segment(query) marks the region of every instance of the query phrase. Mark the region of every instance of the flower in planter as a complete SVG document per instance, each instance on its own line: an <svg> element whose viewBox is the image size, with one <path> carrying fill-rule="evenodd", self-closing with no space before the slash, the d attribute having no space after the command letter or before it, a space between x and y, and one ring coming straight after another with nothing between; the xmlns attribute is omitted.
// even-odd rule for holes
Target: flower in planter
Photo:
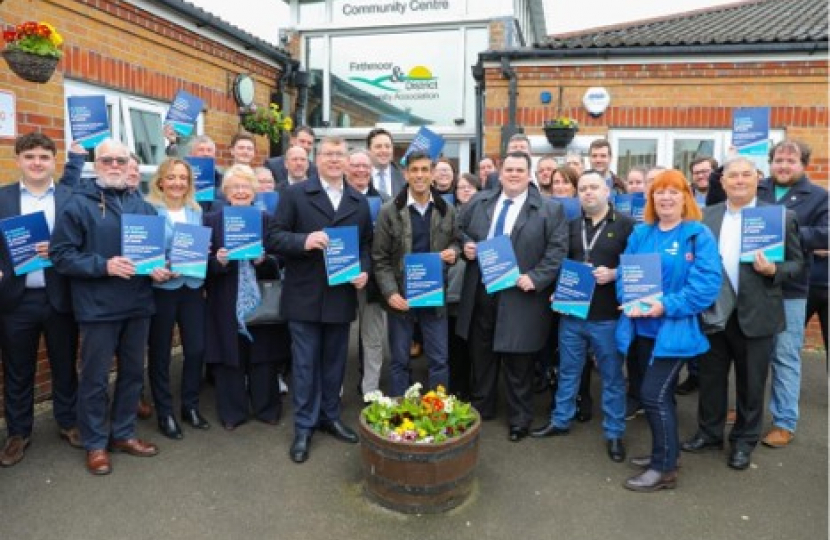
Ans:
<svg viewBox="0 0 830 540"><path fill-rule="evenodd" d="M435 390L421 395L422 384L416 383L406 391L402 398L392 398L385 396L379 391L367 393L363 400L370 403L362 412L367 423L376 433L393 441L423 443L437 443L462 434L474 423L476 416L471 405L458 400L455 396L447 395L445 390L441 385Z"/></svg>
<svg viewBox="0 0 830 540"><path fill-rule="evenodd" d="M30 21L18 25L13 29L3 31L3 38L6 45L6 50L16 50L46 57L60 58L63 53L60 48L63 42L63 38L51 24L43 22L39 23Z"/></svg>
<svg viewBox="0 0 830 540"><path fill-rule="evenodd" d="M578 125L577 121L571 118L565 116L561 116L551 120L545 120L543 127L545 129L572 129L578 131Z"/></svg>
<svg viewBox="0 0 830 540"><path fill-rule="evenodd" d="M293 125L292 119L288 116L284 115L277 104L271 103L268 108L262 109L258 109L255 105L243 112L241 122L242 127L249 132L258 135L266 135L272 143L277 143L280 139L282 132L289 131L292 129Z"/></svg>

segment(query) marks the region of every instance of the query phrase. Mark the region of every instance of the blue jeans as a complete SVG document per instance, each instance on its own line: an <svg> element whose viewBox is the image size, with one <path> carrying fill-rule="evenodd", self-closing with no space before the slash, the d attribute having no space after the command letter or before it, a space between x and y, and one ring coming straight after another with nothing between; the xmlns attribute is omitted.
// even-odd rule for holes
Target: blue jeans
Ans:
<svg viewBox="0 0 830 540"><path fill-rule="evenodd" d="M602 390L603 428L606 439L621 438L625 430L625 383L622 367L623 358L616 350L614 337L617 321L587 321L574 317L562 315L559 322L559 346L560 354L559 383L555 398L557 404L551 414L551 421L556 427L568 428L575 413L575 399L578 392L588 346L590 345L596 357L603 385Z"/></svg>
<svg viewBox="0 0 830 540"><path fill-rule="evenodd" d="M773 425L794 432L799 417L798 404L800 391L801 373L801 363L800 352L803 345L804 335L804 321L806 306L806 299L784 299L784 305L786 324L786 329L775 336L770 360L772 370L770 409L773 419Z"/></svg>
<svg viewBox="0 0 830 540"><path fill-rule="evenodd" d="M416 321L420 324L423 336L423 347L428 359L428 389L434 389L439 385L448 387L449 372L448 365L448 334L447 317L437 315L435 308L417 308L405 313L389 313L387 319L391 357L391 396L403 396L409 385L410 346Z"/></svg>

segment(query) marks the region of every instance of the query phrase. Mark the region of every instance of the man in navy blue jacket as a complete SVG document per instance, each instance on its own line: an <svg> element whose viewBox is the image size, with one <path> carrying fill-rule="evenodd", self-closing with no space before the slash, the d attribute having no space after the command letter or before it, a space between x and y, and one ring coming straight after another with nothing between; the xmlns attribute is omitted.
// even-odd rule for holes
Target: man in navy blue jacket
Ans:
<svg viewBox="0 0 830 540"><path fill-rule="evenodd" d="M800 355L804 337L804 323L813 252L828 249L828 192L823 188L811 182L804 171L810 160L811 150L806 144L792 140L785 140L774 145L769 154L771 176L760 183L758 189L758 199L769 203L782 205L795 213L805 262L804 269L797 278L789 280L782 285L787 328L775 336L771 361L772 375L770 407L774 426L762 441L768 447L779 448L788 445L794 437L799 414L798 405L800 391L801 363Z"/></svg>
<svg viewBox="0 0 830 540"><path fill-rule="evenodd" d="M111 473L108 448L141 457L153 456L159 451L155 445L136 438L135 424L144 371L144 353L148 336L150 318L154 310L150 279L136 275L133 261L121 255L121 223L123 214L140 214L155 215L155 210L135 192L127 189L128 148L121 143L107 138L95 149L95 180L78 187L56 224L50 248L50 254L56 269L70 280L74 312L82 334L81 357L78 392L78 422L83 444L87 451L87 467L90 473L100 475ZM119 358L118 376L111 410L108 414L108 375L115 355ZM151 277L161 282L172 276L166 269L156 269Z"/></svg>

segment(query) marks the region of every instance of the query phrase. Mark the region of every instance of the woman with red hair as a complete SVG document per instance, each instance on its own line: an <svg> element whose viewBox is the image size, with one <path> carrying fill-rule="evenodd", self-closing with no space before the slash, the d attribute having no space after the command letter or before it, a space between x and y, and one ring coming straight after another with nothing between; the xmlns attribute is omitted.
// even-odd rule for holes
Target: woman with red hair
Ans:
<svg viewBox="0 0 830 540"><path fill-rule="evenodd" d="M665 170L658 175L647 191L644 224L637 226L629 238L625 254L656 253L660 255L663 293L659 300L646 300L621 316L617 330L617 346L622 353L634 354L641 374L629 373L629 384L639 384L641 398L652 433L652 450L649 456L632 458L631 462L644 468L643 472L627 480L623 486L629 490L646 492L674 488L676 484L679 441L674 395L678 374L686 361L708 350L709 344L699 325L698 315L714 303L721 284L721 262L717 243L709 229L700 223L702 215L684 175L679 170ZM621 297L622 281L620 272L617 279L617 297Z"/></svg>

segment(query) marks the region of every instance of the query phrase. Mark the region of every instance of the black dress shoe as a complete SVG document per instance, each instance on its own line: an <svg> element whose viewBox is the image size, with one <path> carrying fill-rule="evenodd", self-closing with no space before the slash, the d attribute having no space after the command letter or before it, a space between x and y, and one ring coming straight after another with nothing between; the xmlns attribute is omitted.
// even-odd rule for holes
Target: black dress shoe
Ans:
<svg viewBox="0 0 830 540"><path fill-rule="evenodd" d="M738 449L733 449L730 454L727 464L730 468L738 470L745 470L750 466L751 460L751 452L749 451Z"/></svg>
<svg viewBox="0 0 830 540"><path fill-rule="evenodd" d="M320 430L333 436L337 439L345 442L354 444L359 441L357 434L350 428L338 420L320 423L319 428Z"/></svg>
<svg viewBox="0 0 830 540"><path fill-rule="evenodd" d="M620 463L624 461L626 456L626 452L624 444L622 438L615 438L607 440L607 447L608 455L611 460L615 462Z"/></svg>
<svg viewBox="0 0 830 540"><path fill-rule="evenodd" d="M677 385L675 393L679 395L687 395L693 393L698 390L699 386L699 380L697 375L689 374L685 381Z"/></svg>
<svg viewBox="0 0 830 540"><path fill-rule="evenodd" d="M653 469L648 469L640 474L630 478L624 482L623 486L627 489L639 492L652 492L664 489L671 489L675 488L677 479L677 472L673 471L662 473Z"/></svg>
<svg viewBox="0 0 830 540"><path fill-rule="evenodd" d="M210 428L210 424L200 413L198 409L192 408L194 409L182 409L182 419L194 428L199 429L206 430Z"/></svg>
<svg viewBox="0 0 830 540"><path fill-rule="evenodd" d="M591 421L592 417L592 399L588 396L578 395L576 401L576 413L574 417L578 422L585 423Z"/></svg>
<svg viewBox="0 0 830 540"><path fill-rule="evenodd" d="M292 461L296 463L303 463L308 459L309 451L310 435L306 434L296 434L293 441L289 454Z"/></svg>
<svg viewBox="0 0 830 540"><path fill-rule="evenodd" d="M527 437L529 433L528 428L515 426L510 426L508 438L512 442L518 442Z"/></svg>
<svg viewBox="0 0 830 540"><path fill-rule="evenodd" d="M546 425L532 430L530 436L535 438L539 438L555 436L563 436L569 434L569 429L565 428L556 427L552 422Z"/></svg>
<svg viewBox="0 0 830 540"><path fill-rule="evenodd" d="M159 431L165 436L171 439L178 440L182 439L183 435L179 425L172 415L160 416L158 422Z"/></svg>
<svg viewBox="0 0 830 540"><path fill-rule="evenodd" d="M707 449L723 449L723 441L709 441L699 434L697 434L687 441L682 443L681 450L686 452L697 453L701 452Z"/></svg>

